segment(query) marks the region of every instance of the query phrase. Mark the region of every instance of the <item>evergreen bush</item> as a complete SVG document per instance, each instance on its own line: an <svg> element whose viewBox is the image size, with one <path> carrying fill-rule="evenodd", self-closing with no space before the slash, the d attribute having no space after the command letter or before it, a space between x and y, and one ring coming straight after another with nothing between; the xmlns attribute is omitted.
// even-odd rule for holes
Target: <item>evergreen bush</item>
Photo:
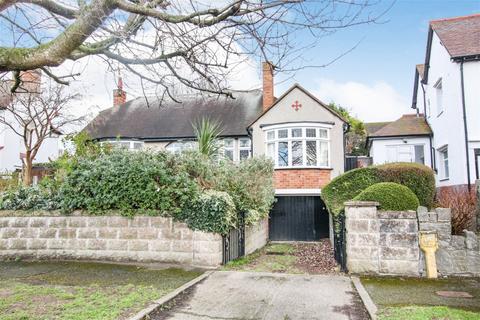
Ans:
<svg viewBox="0 0 480 320"><path fill-rule="evenodd" d="M369 186L353 199L357 201L375 201L380 204L379 209L382 210L400 211L413 210L417 210L419 203L417 196L407 187L398 183L386 182L382 182Z"/></svg>

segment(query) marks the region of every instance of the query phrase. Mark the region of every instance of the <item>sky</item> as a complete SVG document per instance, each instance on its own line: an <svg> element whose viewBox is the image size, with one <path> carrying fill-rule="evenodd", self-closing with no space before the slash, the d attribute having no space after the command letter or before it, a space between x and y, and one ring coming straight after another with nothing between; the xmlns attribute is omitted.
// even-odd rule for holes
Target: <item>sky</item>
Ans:
<svg viewBox="0 0 480 320"><path fill-rule="evenodd" d="M294 76L280 72L275 75L275 95L279 96L293 84L298 83L309 90L325 103L334 102L350 110L353 115L366 122L385 121L395 120L403 114L414 112L410 107L413 88L414 69L416 64L424 62L429 20L480 13L480 0L396 0L391 8L377 23L352 27L342 30L322 39L318 46L304 53L304 60L310 65L323 65L357 45L353 50L334 63L324 67L299 70ZM105 66L92 57L75 66L76 71L82 72L82 76L71 85L71 89L83 95L82 100L78 102L79 112L94 114L101 110L112 106L112 91L115 87L114 74L106 70ZM231 80L231 86L236 89L250 89L261 86L261 64L251 62L240 69L237 78ZM135 97L134 82L124 78L128 99ZM383 7L390 5L393 0L385 0ZM62 67L70 68L68 63ZM301 33L298 39L302 40Z"/></svg>

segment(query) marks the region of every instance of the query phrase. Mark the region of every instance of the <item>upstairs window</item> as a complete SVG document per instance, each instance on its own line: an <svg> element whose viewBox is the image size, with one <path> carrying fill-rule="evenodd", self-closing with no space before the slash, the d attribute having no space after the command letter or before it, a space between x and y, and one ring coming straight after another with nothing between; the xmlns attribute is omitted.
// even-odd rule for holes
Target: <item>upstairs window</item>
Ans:
<svg viewBox="0 0 480 320"><path fill-rule="evenodd" d="M443 91L442 78L440 78L436 83L434 86L436 93L436 99L437 115L439 115L444 111L443 100Z"/></svg>
<svg viewBox="0 0 480 320"><path fill-rule="evenodd" d="M330 166L330 159L329 161L330 152L329 129L325 128L311 127L293 127L289 128L281 128L266 130L266 153L274 162L276 168L281 168L318 167L325 168Z"/></svg>
<svg viewBox="0 0 480 320"><path fill-rule="evenodd" d="M449 161L448 146L445 147L439 150L440 178L443 180L449 179Z"/></svg>
<svg viewBox="0 0 480 320"><path fill-rule="evenodd" d="M223 139L223 154L225 158L236 162L241 161L247 159L251 157L251 142L250 138L241 138L235 139L231 138Z"/></svg>

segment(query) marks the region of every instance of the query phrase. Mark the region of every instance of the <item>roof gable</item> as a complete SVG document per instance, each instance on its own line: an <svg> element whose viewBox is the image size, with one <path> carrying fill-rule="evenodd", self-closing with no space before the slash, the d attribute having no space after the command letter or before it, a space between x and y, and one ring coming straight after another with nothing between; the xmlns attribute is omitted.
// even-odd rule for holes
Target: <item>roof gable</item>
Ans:
<svg viewBox="0 0 480 320"><path fill-rule="evenodd" d="M430 21L430 27L437 35L451 57L454 58L466 57L480 55L480 14L474 14L474 15L436 20Z"/></svg>
<svg viewBox="0 0 480 320"><path fill-rule="evenodd" d="M329 112L342 121L342 122L347 123L348 121L335 111L326 104L321 101L307 90L301 86L297 83L296 83L291 87L278 98L275 101L271 107L261 113L255 120L250 123L249 128L266 114L268 113L279 105L281 101L293 91L293 90L298 89L314 101L319 105L324 108Z"/></svg>

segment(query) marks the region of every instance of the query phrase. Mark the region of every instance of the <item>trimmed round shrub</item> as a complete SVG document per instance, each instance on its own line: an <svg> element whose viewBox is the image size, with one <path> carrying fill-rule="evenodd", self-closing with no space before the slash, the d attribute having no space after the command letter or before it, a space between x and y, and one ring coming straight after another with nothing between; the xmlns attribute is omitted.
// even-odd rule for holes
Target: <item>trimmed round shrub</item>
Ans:
<svg viewBox="0 0 480 320"><path fill-rule="evenodd" d="M176 216L179 220L183 221L192 229L219 233L223 235L228 233L232 229L236 227L237 217L237 211L231 196L228 193L214 190L205 190L198 198L194 199L190 205L185 207L182 212Z"/></svg>
<svg viewBox="0 0 480 320"><path fill-rule="evenodd" d="M424 165L413 163L393 163L377 166L379 179L383 182L393 182L401 184L408 187L417 197L421 205L429 208L433 208L436 190L434 173L432 169Z"/></svg>
<svg viewBox="0 0 480 320"><path fill-rule="evenodd" d="M375 201L380 203L379 209L384 210L400 211L411 210L416 210L420 204L416 195L407 187L398 183L386 182L381 182L373 185L367 188L354 198L353 200L360 201Z"/></svg>

